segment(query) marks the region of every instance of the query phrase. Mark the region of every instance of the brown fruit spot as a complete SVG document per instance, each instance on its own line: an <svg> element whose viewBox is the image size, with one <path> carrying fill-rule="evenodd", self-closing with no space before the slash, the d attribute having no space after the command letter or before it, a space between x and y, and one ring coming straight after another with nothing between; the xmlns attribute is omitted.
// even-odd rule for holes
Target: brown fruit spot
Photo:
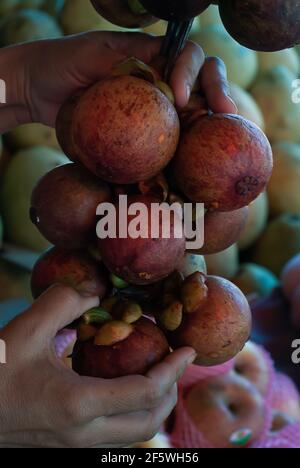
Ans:
<svg viewBox="0 0 300 468"><path fill-rule="evenodd" d="M236 187L236 191L238 195L240 195L244 196L253 191L258 187L259 181L257 178L250 176L246 176L238 182L237 181Z"/></svg>

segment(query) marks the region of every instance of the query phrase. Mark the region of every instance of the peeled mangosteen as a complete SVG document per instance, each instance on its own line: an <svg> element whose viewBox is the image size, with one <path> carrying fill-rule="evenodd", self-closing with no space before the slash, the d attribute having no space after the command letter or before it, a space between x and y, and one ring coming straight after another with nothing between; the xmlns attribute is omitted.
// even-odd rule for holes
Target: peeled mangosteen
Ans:
<svg viewBox="0 0 300 468"><path fill-rule="evenodd" d="M246 1L236 0L219 0L219 6L220 14L224 25L228 31L238 42L247 47L254 50L270 52L292 47L300 42L300 0L250 0Z"/></svg>

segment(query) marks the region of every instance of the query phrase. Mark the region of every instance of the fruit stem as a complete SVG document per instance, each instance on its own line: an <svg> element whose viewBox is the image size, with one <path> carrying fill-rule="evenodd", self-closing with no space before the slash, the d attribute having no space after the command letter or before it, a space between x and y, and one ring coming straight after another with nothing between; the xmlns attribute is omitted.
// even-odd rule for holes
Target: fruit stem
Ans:
<svg viewBox="0 0 300 468"><path fill-rule="evenodd" d="M104 323L110 320L112 320L112 316L104 309L99 307L91 309L83 314L83 320L85 324L100 323Z"/></svg>

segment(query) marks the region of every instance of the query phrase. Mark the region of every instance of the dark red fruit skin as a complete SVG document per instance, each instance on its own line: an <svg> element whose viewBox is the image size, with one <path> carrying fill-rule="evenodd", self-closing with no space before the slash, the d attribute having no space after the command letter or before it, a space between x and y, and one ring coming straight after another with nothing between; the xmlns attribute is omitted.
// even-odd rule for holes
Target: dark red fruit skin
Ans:
<svg viewBox="0 0 300 468"><path fill-rule="evenodd" d="M78 158L92 172L103 180L117 184L131 184L150 179L155 176L166 167L176 152L180 133L179 119L175 108L168 98L157 88L146 80L127 75L108 78L97 83L84 93L77 106L72 125L72 135L74 143L79 150Z"/></svg>
<svg viewBox="0 0 300 468"><path fill-rule="evenodd" d="M127 1L121 0L90 0L96 10L106 19L112 23L120 26L126 28L131 28L136 29L140 28L145 27L156 22L158 20L148 13L134 14L128 6Z"/></svg>
<svg viewBox="0 0 300 468"><path fill-rule="evenodd" d="M272 149L265 135L256 125L240 116L229 114L211 114L200 118L182 135L178 150L172 164L174 175L179 187L188 198L196 202L203 203L210 210L223 212L236 210L250 204L265 188L271 176L273 165Z"/></svg>
<svg viewBox="0 0 300 468"><path fill-rule="evenodd" d="M204 219L204 244L202 248L192 252L202 255L209 255L224 251L239 240L241 234L246 223L249 210L247 206L238 210L224 213L220 212L207 212Z"/></svg>
<svg viewBox="0 0 300 468"><path fill-rule="evenodd" d="M187 0L183 1L173 0L140 0L143 5L151 12L156 16L167 21L171 20L176 19L181 21L190 19L199 15L209 6L212 2L208 0Z"/></svg>
<svg viewBox="0 0 300 468"><path fill-rule="evenodd" d="M112 346L98 346L93 344L93 340L82 342L77 341L74 348L72 359L73 370L80 375L85 376L110 379L130 375L143 375L152 367L163 360L169 353L169 345L164 335L156 325L150 319L142 318L132 326L135 328L128 338Z"/></svg>
<svg viewBox="0 0 300 468"><path fill-rule="evenodd" d="M44 176L38 183L33 192L31 200L31 219L46 239L53 244L64 249L76 249L87 247L96 237L96 225L97 221L96 210L100 203L112 201L112 194L110 188L106 183L100 180L88 171L81 164L67 164L56 168Z"/></svg>
<svg viewBox="0 0 300 468"><path fill-rule="evenodd" d="M230 282L222 278L211 276L207 276L205 283L208 288L208 294L206 299L199 307L196 311L190 314L185 314L182 323L176 331L167 333L167 337L170 344L173 349L186 346L190 346L194 348L197 353L196 364L208 367L225 363L236 356L243 348L250 336L252 323L251 311L246 298L237 287Z"/></svg>
<svg viewBox="0 0 300 468"><path fill-rule="evenodd" d="M228 31L238 42L247 47L254 50L270 52L276 51L291 47L300 42L300 0L247 0L247 2L238 0L219 0L219 6L220 14L224 25Z"/></svg>
<svg viewBox="0 0 300 468"><path fill-rule="evenodd" d="M55 126L57 139L63 151L70 160L75 162L78 161L78 150L73 140L72 131L72 121L76 107L84 91L79 91L73 95L66 101L63 104L59 110L56 120Z"/></svg>
<svg viewBox="0 0 300 468"><path fill-rule="evenodd" d="M108 269L113 273L130 283L138 285L145 285L154 283L166 277L180 266L185 252L185 238L175 238L171 235L171 239L158 238L160 239L142 238L133 239L129 237L125 239L119 237L113 238L99 239L98 244L102 260ZM161 203L157 200L147 196L139 195L128 197L128 206L135 202L139 202L144 203L151 211L151 203ZM129 222L134 217L128 217Z"/></svg>
<svg viewBox="0 0 300 468"><path fill-rule="evenodd" d="M54 247L41 256L33 268L31 283L32 294L34 298L38 297L50 287L55 284L63 284L74 289L83 296L88 297L98 297L103 298L109 289L108 273L102 263L93 259L84 251L67 251Z"/></svg>

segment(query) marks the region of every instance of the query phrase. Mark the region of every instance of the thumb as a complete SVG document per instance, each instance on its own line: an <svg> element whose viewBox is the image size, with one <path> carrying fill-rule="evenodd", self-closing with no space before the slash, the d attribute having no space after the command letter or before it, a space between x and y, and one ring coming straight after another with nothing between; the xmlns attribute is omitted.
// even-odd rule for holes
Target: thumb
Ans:
<svg viewBox="0 0 300 468"><path fill-rule="evenodd" d="M99 305L99 298L85 298L79 295L76 291L69 287L61 285L54 285L38 298L34 304L23 314L16 320L20 321L20 326L25 330L30 330L30 336L34 335L38 335L39 339L46 340L51 340L56 336L57 332L81 316L85 312L90 309Z"/></svg>

